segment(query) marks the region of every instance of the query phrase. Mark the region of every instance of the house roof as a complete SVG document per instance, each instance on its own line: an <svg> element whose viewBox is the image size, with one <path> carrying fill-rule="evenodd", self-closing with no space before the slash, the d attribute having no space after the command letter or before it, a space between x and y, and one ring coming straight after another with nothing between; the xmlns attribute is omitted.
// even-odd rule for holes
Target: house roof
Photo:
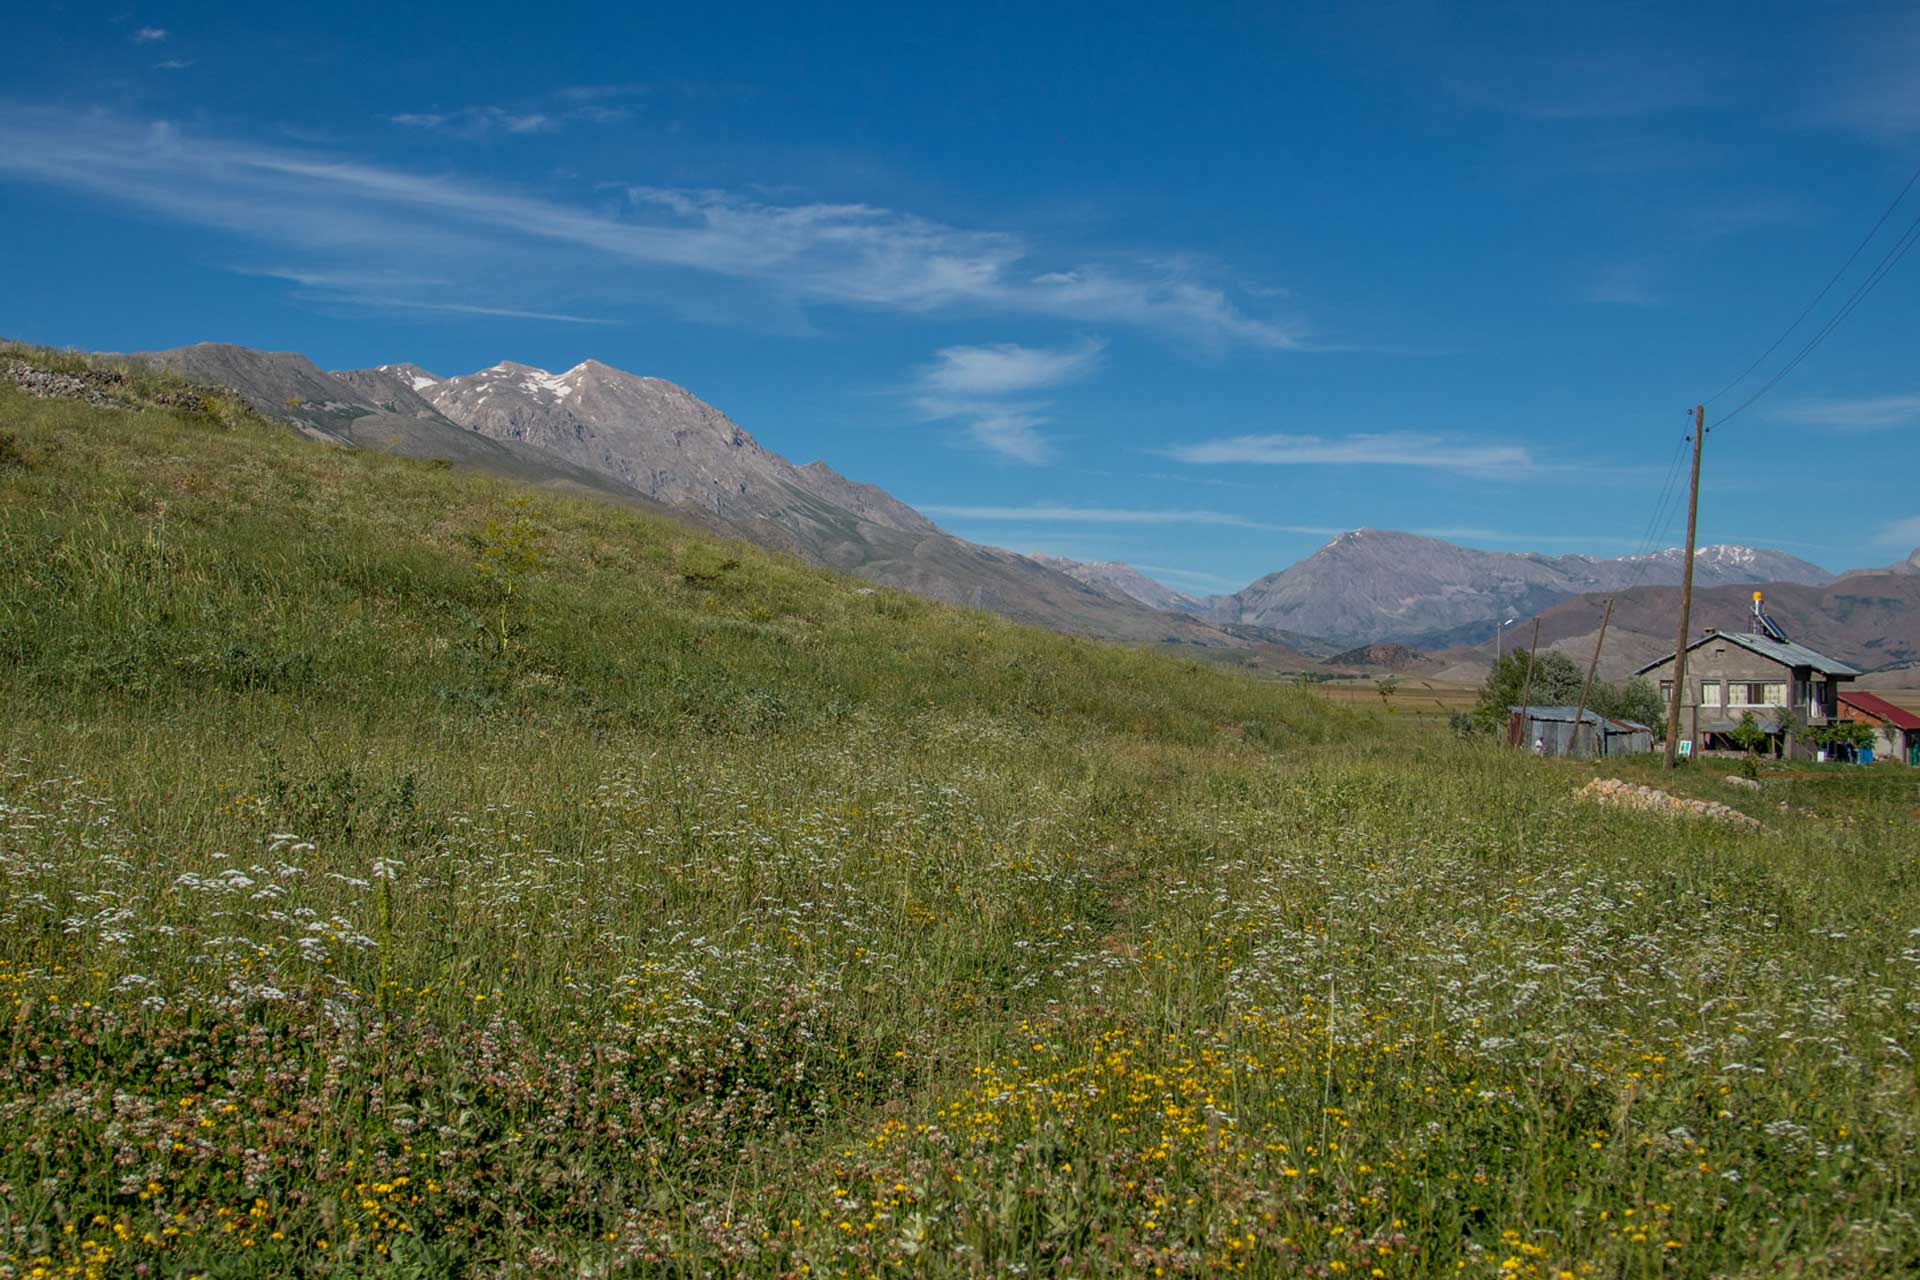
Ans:
<svg viewBox="0 0 1920 1280"><path fill-rule="evenodd" d="M1872 693L1861 691L1847 691L1839 694L1840 701L1845 704L1903 730L1920 730L1920 717Z"/></svg>
<svg viewBox="0 0 1920 1280"><path fill-rule="evenodd" d="M1572 723L1575 719L1577 708L1565 705L1555 706L1530 705L1524 709L1531 720ZM1581 723L1607 727L1612 729L1632 732L1639 731L1651 731L1649 726L1635 722L1605 717L1588 707L1580 717ZM1509 714L1520 714L1523 709L1520 705L1509 705Z"/></svg>
<svg viewBox="0 0 1920 1280"><path fill-rule="evenodd" d="M1789 667L1810 667L1822 674L1851 677L1861 675L1857 669L1797 643L1778 641L1766 636L1752 633L1718 631L1709 633L1686 646L1688 653L1711 641L1728 641ZM1669 654L1636 670L1635 675L1644 674L1672 660L1675 655Z"/></svg>

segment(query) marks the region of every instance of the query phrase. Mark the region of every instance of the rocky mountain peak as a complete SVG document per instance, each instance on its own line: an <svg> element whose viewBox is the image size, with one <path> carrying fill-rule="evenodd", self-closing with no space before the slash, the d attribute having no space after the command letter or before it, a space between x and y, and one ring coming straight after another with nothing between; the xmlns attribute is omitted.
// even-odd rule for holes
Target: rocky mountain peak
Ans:
<svg viewBox="0 0 1920 1280"><path fill-rule="evenodd" d="M403 362L396 364L381 365L374 371L403 381L416 393L446 380L415 364Z"/></svg>

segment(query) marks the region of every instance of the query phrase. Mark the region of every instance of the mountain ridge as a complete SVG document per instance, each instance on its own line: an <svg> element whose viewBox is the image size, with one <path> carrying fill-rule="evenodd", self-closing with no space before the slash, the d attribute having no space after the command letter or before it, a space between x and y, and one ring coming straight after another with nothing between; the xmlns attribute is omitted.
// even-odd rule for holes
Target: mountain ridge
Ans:
<svg viewBox="0 0 1920 1280"><path fill-rule="evenodd" d="M1357 645L1389 641L1431 651L1468 637L1454 633L1486 629L1506 616L1528 616L1586 591L1622 590L1639 582L1679 581L1682 551L1670 549L1644 556L1614 558L1483 551L1404 531L1363 528L1338 535L1308 557L1237 592L1205 600L1202 616L1316 635ZM1696 550L1695 577L1702 585L1789 580L1825 585L1837 576L1819 566L1784 553L1747 547L1715 546Z"/></svg>
<svg viewBox="0 0 1920 1280"><path fill-rule="evenodd" d="M1851 573L1821 585L1780 582L1761 585L1767 612L1791 639L1869 673L1920 663L1920 573ZM1679 588L1652 585L1617 594L1598 668L1604 678L1614 679L1673 652ZM1585 594L1553 605L1539 614L1541 647L1560 648L1583 665L1593 654L1607 595ZM1695 589L1690 630L1695 639L1709 630L1749 631L1753 584L1728 584ZM1484 666L1491 656L1490 639L1433 655L1444 660ZM1531 618L1521 620L1508 634L1531 636Z"/></svg>
<svg viewBox="0 0 1920 1280"><path fill-rule="evenodd" d="M1210 657L1268 670L1303 670L1312 659L1256 628L1231 627L1114 598L1025 556L960 540L876 486L848 479L823 461L797 466L762 446L724 413L678 385L587 359L560 374L508 360L470 374L444 377L407 362L326 373L299 352L267 352L220 342L103 358L166 369L192 381L231 389L257 411L317 440L452 462L548 487L577 489L671 513L690 523L929 598L990 610L1024 623L1128 643L1181 646Z"/></svg>
<svg viewBox="0 0 1920 1280"><path fill-rule="evenodd" d="M1679 581L1679 548L1620 558L1483 551L1420 534L1365 527L1338 535L1308 556L1231 594L1197 598L1164 585L1130 564L1023 555L959 539L878 486L848 478L822 459L799 465L766 448L719 409L678 384L587 359L559 373L508 359L468 374L444 376L407 361L329 373L300 354L206 343L113 359L144 361L199 381L231 387L257 410L317 439L494 470L525 481L669 509L693 523L926 596L986 608L1026 622L1118 640L1248 651L1284 665L1371 644L1402 644L1428 653L1480 639L1503 617L1534 615L1582 594ZM1785 581L1825 586L1838 575L1783 552L1726 544L1696 551L1696 580L1703 586Z"/></svg>

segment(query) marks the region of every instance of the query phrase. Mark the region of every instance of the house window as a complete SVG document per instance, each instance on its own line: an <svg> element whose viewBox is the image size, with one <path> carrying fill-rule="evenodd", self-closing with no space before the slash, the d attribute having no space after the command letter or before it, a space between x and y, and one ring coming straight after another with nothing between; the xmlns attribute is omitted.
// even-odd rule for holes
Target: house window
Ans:
<svg viewBox="0 0 1920 1280"><path fill-rule="evenodd" d="M1661 680L1659 684L1659 695L1663 704L1671 704L1673 691L1673 680Z"/></svg>
<svg viewBox="0 0 1920 1280"><path fill-rule="evenodd" d="M1784 682L1735 682L1728 685L1729 705L1738 707L1753 706L1770 706L1777 707L1786 705L1787 687Z"/></svg>
<svg viewBox="0 0 1920 1280"><path fill-rule="evenodd" d="M1716 707L1721 704L1721 683L1717 681L1703 681L1701 687L1701 702L1703 706Z"/></svg>

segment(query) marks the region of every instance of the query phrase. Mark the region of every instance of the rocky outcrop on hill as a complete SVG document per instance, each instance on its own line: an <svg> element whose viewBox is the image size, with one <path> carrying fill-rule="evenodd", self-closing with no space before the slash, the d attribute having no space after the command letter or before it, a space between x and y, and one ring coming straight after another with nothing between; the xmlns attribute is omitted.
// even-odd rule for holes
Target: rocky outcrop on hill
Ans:
<svg viewBox="0 0 1920 1280"><path fill-rule="evenodd" d="M124 408L146 406L182 409L193 413L209 408L205 395L190 387L168 385L136 387L124 371L112 367L84 366L69 370L49 370L17 357L0 357L0 379L22 392L39 398L75 400L103 408Z"/></svg>

